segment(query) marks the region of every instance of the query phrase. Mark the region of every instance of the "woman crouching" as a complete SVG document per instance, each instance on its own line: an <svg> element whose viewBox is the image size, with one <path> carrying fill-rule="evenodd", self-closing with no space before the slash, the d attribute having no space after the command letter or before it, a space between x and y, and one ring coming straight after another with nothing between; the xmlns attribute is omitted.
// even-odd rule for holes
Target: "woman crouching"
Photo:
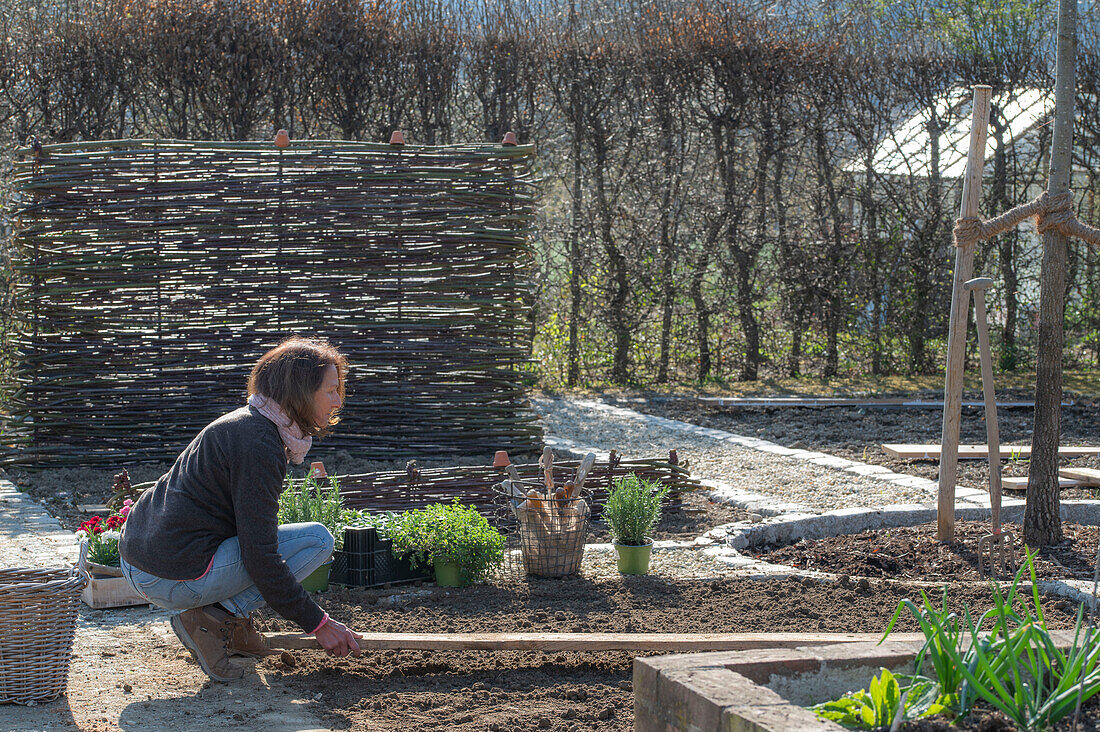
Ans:
<svg viewBox="0 0 1100 732"><path fill-rule="evenodd" d="M336 424L343 399L347 360L327 341L292 337L263 355L253 368L248 383L248 404L208 424L179 455L169 472L141 495L129 514L119 546L123 576L137 593L159 607L184 611L171 619L172 629L211 679L225 681L241 678L245 670L229 661L229 655L260 657L273 653L249 616L265 604L315 637L322 647L333 656L359 655L358 634L328 616L298 583L330 558L335 540L321 523L277 525L278 502L289 462L302 463L314 437L324 436Z"/></svg>

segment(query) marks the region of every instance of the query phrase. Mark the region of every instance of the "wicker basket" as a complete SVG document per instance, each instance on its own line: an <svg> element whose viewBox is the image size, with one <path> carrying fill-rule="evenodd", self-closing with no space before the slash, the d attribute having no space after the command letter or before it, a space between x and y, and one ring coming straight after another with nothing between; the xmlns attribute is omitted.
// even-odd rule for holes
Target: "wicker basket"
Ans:
<svg viewBox="0 0 1100 732"><path fill-rule="evenodd" d="M548 577L560 577L578 574L582 560L587 532L587 511L579 512L574 508L581 499L567 499L561 500L547 499L544 513L519 522L518 531L524 567L527 574Z"/></svg>
<svg viewBox="0 0 1100 732"><path fill-rule="evenodd" d="M585 545L590 511L586 500L580 496L570 499L558 499L544 498L539 501L537 510L523 511L519 499L508 493L499 484L493 487L499 500L498 521L507 531L509 538L506 548L505 573L514 575L517 563L522 574L546 577L561 577L579 573ZM532 488L540 488L539 484L525 483L520 485L524 492Z"/></svg>
<svg viewBox="0 0 1100 732"><path fill-rule="evenodd" d="M75 568L60 569L0 569L0 703L28 704L49 701L64 693L67 683L81 592L88 578Z"/></svg>

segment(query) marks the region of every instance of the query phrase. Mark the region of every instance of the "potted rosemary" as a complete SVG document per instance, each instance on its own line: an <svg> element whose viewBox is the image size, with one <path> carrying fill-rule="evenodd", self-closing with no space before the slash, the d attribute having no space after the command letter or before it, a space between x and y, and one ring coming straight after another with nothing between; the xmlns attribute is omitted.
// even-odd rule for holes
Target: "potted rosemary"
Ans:
<svg viewBox="0 0 1100 732"><path fill-rule="evenodd" d="M278 524L317 522L325 526L335 539L335 550L341 550L343 541L344 512L342 508L337 479L329 476L327 487L323 486L318 478L311 474L299 481L287 476L284 490L279 499ZM301 582L306 591L315 592L327 590L332 559L330 559Z"/></svg>
<svg viewBox="0 0 1100 732"><path fill-rule="evenodd" d="M434 567L437 585L455 587L469 585L487 578L503 561L504 537L472 506L461 506L456 498L452 504L432 504L423 509L415 509L393 516L386 528L386 534L392 542L392 552L399 557L409 557L413 566Z"/></svg>
<svg viewBox="0 0 1100 732"><path fill-rule="evenodd" d="M660 486L657 481L646 481L633 474L614 481L603 509L602 515L608 526L618 555L618 569L623 574L647 574L649 566L653 543L651 535L661 516L662 502L669 492L669 488Z"/></svg>

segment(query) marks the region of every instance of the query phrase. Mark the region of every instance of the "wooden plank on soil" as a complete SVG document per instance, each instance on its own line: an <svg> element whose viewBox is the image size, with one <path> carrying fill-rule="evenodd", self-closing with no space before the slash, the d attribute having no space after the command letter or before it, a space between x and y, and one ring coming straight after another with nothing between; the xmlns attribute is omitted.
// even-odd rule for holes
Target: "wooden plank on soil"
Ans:
<svg viewBox="0 0 1100 732"><path fill-rule="evenodd" d="M881 446L887 454L897 459L918 460L922 459L939 460L942 447L938 444L907 444L885 443ZM1100 457L1100 446L1061 446L1059 450L1059 457ZM959 459L984 459L988 457L988 445L959 445ZM1001 445L1000 450L1001 458L1016 458L1029 459L1031 455L1031 446L1013 445Z"/></svg>
<svg viewBox="0 0 1100 732"><path fill-rule="evenodd" d="M801 407L806 408L839 407L862 408L884 408L943 409L943 400L932 400L889 398L871 399L849 398L792 397L700 397L700 401L720 407L745 408ZM1005 401L996 403L998 408L1034 408L1034 401ZM964 401L961 406L978 408L985 406L983 401Z"/></svg>
<svg viewBox="0 0 1100 732"><path fill-rule="evenodd" d="M1083 486L1094 487L1100 486L1100 470L1089 468L1063 468L1058 471L1059 477L1079 481Z"/></svg>
<svg viewBox="0 0 1100 732"><path fill-rule="evenodd" d="M1020 477L1012 477L1004 476L1002 479L1002 488L1009 490L1026 491L1028 479L1026 476ZM1076 480L1065 478L1059 478L1059 488L1083 487L1087 484Z"/></svg>
<svg viewBox="0 0 1100 732"><path fill-rule="evenodd" d="M795 647L857 642L878 642L882 636L875 633L738 633L716 634L640 633L466 633L432 634L364 633L359 645L362 650L471 650L494 651L512 650L529 651L605 651L609 650L678 652L740 650L763 648ZM273 649L321 649L314 636L295 633L273 633L266 636ZM891 634L890 639L904 642L924 641L923 634Z"/></svg>
<svg viewBox="0 0 1100 732"><path fill-rule="evenodd" d="M94 514L109 514L111 510L102 504L78 504L77 509L83 513Z"/></svg>

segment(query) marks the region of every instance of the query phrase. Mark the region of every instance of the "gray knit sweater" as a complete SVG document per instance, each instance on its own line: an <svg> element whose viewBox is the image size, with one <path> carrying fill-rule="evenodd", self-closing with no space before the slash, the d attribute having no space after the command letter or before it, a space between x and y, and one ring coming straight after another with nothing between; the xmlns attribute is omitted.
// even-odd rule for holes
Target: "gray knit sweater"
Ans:
<svg viewBox="0 0 1100 732"><path fill-rule="evenodd" d="M126 562L155 576L175 580L195 579L204 573L221 542L238 535L242 561L247 572L270 607L310 633L322 620L323 612L294 578L278 551L277 519L278 499L288 467L284 448L276 426L252 407L243 407L221 417L204 428L179 456L169 472L141 495L129 514L119 549Z"/></svg>

